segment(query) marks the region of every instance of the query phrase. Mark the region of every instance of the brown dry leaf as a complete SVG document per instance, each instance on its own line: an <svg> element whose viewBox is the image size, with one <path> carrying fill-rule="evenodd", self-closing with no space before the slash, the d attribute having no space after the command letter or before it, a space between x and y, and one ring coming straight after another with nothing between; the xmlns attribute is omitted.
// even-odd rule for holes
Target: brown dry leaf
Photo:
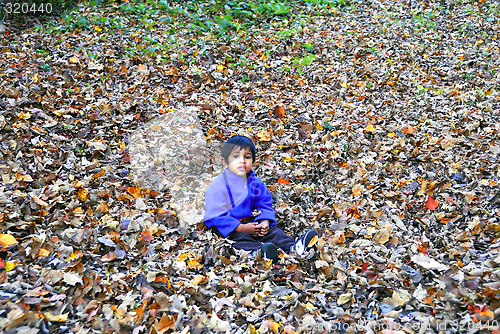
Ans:
<svg viewBox="0 0 500 334"><path fill-rule="evenodd" d="M413 135L416 133L417 129L410 125L406 125L408 126L403 127L402 132L406 134Z"/></svg>
<svg viewBox="0 0 500 334"><path fill-rule="evenodd" d="M373 238L374 242L378 243L379 244L385 244L390 238L391 232L392 231L386 228L382 228L374 234Z"/></svg>
<svg viewBox="0 0 500 334"><path fill-rule="evenodd" d="M44 207L48 206L48 203L47 202L42 200L36 196L32 196L34 202L42 207Z"/></svg>
<svg viewBox="0 0 500 334"><path fill-rule="evenodd" d="M116 252L111 252L101 257L101 261L105 262L109 262L113 261L117 259L117 255Z"/></svg>
<svg viewBox="0 0 500 334"><path fill-rule="evenodd" d="M166 332L169 330L174 330L175 328L174 326L178 316L178 314L169 315L165 314L164 314L159 321L156 322L153 326L157 333L161 334Z"/></svg>
<svg viewBox="0 0 500 334"><path fill-rule="evenodd" d="M191 284L196 285L198 285L207 282L207 280L208 280L206 276L197 275L192 279Z"/></svg>
<svg viewBox="0 0 500 334"><path fill-rule="evenodd" d="M106 201L100 201L98 207L97 206L96 211L103 213L105 213L109 212L109 207Z"/></svg>
<svg viewBox="0 0 500 334"><path fill-rule="evenodd" d="M285 110L284 106L280 105L276 105L273 110L272 113L272 115L276 118L280 119L284 117L285 113Z"/></svg>

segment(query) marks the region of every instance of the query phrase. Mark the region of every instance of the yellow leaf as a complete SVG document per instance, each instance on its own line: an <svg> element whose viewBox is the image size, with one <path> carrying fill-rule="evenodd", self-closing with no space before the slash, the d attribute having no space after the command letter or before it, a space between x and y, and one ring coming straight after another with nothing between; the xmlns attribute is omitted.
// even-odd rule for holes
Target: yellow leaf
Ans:
<svg viewBox="0 0 500 334"><path fill-rule="evenodd" d="M47 250L43 248L41 248L38 253L38 257L46 257L50 255L50 251Z"/></svg>
<svg viewBox="0 0 500 334"><path fill-rule="evenodd" d="M89 193L86 189L82 188L78 191L78 196L81 201L86 201L87 197L88 197Z"/></svg>
<svg viewBox="0 0 500 334"><path fill-rule="evenodd" d="M377 232L373 237L373 239L376 243L380 244L384 244L389 240L391 232L389 229L383 228Z"/></svg>
<svg viewBox="0 0 500 334"><path fill-rule="evenodd" d="M388 136L390 137L394 137L397 135L393 132L391 133L389 133Z"/></svg>
<svg viewBox="0 0 500 334"><path fill-rule="evenodd" d="M341 87L346 88L347 88L347 83L346 82L342 82L340 83Z"/></svg>
<svg viewBox="0 0 500 334"><path fill-rule="evenodd" d="M13 270L16 266L17 263L13 261L7 261L5 265L5 269L7 272Z"/></svg>
<svg viewBox="0 0 500 334"><path fill-rule="evenodd" d="M1 246L3 251L4 251L13 246L18 244L18 243L15 237L9 234L0 234L0 246Z"/></svg>
<svg viewBox="0 0 500 334"><path fill-rule="evenodd" d="M79 61L78 57L74 56L68 61L73 64L79 63Z"/></svg>
<svg viewBox="0 0 500 334"><path fill-rule="evenodd" d="M197 256L199 257L191 258L189 259L187 263L187 264L190 269L201 269L203 266L203 264L201 264L200 265L199 260L201 260L201 256Z"/></svg>
<svg viewBox="0 0 500 334"><path fill-rule="evenodd" d="M217 67L217 71L220 72L222 72L224 68L224 66L222 65L218 65Z"/></svg>
<svg viewBox="0 0 500 334"><path fill-rule="evenodd" d="M191 284L196 285L200 285L198 284L205 283L207 281L207 277L199 275L198 275L196 276L195 276L191 282Z"/></svg>
<svg viewBox="0 0 500 334"><path fill-rule="evenodd" d="M352 298L352 294L350 293L346 293L341 295L340 295L337 301L338 306L339 305L342 305L347 303L351 301Z"/></svg>
<svg viewBox="0 0 500 334"><path fill-rule="evenodd" d="M267 130L263 130L257 134L256 137L259 141L270 141L271 139L271 134Z"/></svg>
<svg viewBox="0 0 500 334"><path fill-rule="evenodd" d="M53 322L66 322L68 319L68 313L63 314L59 315L54 315L48 312L45 312L44 314L45 320Z"/></svg>
<svg viewBox="0 0 500 334"><path fill-rule="evenodd" d="M184 253L180 255L179 254L178 260L180 261L184 261L188 258L189 254L190 253Z"/></svg>
<svg viewBox="0 0 500 334"><path fill-rule="evenodd" d="M374 133L376 129L374 125L370 124L368 124L366 128L364 130L368 132Z"/></svg>

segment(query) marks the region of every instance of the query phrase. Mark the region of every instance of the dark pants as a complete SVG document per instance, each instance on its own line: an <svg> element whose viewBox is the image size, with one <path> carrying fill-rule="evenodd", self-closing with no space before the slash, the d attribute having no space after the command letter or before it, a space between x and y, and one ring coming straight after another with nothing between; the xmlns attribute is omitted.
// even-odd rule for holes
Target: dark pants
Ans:
<svg viewBox="0 0 500 334"><path fill-rule="evenodd" d="M233 247L237 249L241 249L249 251L260 249L263 243L273 243L284 251L288 253L290 251L290 247L295 244L295 240L278 227L271 224L269 232L267 235L260 237L254 237L247 233L234 231L229 234L227 238L234 241ZM220 235L220 234L217 230L217 234Z"/></svg>

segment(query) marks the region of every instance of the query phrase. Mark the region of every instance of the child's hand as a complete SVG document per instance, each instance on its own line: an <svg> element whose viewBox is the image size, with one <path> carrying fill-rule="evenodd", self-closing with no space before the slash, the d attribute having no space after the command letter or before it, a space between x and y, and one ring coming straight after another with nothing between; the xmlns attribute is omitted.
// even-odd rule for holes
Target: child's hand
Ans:
<svg viewBox="0 0 500 334"><path fill-rule="evenodd" d="M270 224L269 220L261 220L260 223L260 231L258 236L262 237L263 236L267 235L269 232L270 226Z"/></svg>
<svg viewBox="0 0 500 334"><path fill-rule="evenodd" d="M257 237L261 235L262 224L257 222L252 222L250 223L243 223L239 225L236 229L236 231L241 232L247 233L253 236L253 237Z"/></svg>

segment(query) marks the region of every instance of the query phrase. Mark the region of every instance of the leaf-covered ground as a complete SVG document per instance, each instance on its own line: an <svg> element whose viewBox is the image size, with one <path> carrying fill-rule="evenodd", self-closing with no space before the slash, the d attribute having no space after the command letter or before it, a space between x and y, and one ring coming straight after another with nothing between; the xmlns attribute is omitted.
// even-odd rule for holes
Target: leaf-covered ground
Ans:
<svg viewBox="0 0 500 334"><path fill-rule="evenodd" d="M368 1L352 4L312 1L258 8L236 8L236 2L226 2L233 16L224 15L210 6L221 2L182 5L163 2L142 4L125 1L98 6L82 5L78 11L42 28L26 30L7 25L0 42L0 141L2 156L0 162L0 328L6 333L193 333L216 332L245 333L379 333L498 332L500 280L500 192L500 121L499 2L487 1ZM185 110L194 111L199 121L166 130L171 136L201 129L208 148L221 143L235 133L253 136L259 152L255 172L272 190L280 225L294 237L311 227L320 231L318 251L301 258L282 254L277 267L232 249L229 243L203 229L198 216L182 217L183 205L175 202L175 191L200 194L219 169L208 164L189 181L162 191L137 182L130 139L153 128L159 129L168 115L181 115ZM188 167L195 155L217 165L218 151L192 152L189 141L184 142ZM171 149L184 149L178 142Z"/></svg>

